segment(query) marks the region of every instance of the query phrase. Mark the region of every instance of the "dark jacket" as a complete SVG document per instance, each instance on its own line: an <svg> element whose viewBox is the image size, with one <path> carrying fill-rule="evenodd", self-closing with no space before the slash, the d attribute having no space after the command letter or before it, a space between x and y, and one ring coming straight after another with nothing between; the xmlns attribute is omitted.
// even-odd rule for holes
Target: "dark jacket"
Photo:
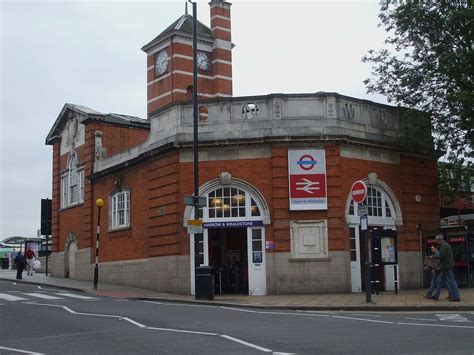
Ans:
<svg viewBox="0 0 474 355"><path fill-rule="evenodd" d="M18 253L14 259L16 266L17 269L24 269L26 266L26 260L25 256L20 253Z"/></svg>
<svg viewBox="0 0 474 355"><path fill-rule="evenodd" d="M440 247L440 268L441 270L445 270L451 268L455 267L454 266L453 254L451 246L446 242L443 242Z"/></svg>

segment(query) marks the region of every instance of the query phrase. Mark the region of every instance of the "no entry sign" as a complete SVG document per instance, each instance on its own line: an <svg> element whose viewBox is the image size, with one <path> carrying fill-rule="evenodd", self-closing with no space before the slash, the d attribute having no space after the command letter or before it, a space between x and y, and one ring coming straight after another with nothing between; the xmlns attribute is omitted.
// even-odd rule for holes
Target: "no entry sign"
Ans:
<svg viewBox="0 0 474 355"><path fill-rule="evenodd" d="M351 190L351 195L354 202L358 204L362 203L365 199L367 194L367 187L366 185L363 181L359 180L353 183Z"/></svg>

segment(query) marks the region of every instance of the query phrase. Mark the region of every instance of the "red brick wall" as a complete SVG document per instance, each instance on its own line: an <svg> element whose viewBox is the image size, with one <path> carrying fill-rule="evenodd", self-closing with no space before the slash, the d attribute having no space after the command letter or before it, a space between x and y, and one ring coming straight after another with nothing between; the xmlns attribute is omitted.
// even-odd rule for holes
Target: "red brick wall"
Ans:
<svg viewBox="0 0 474 355"><path fill-rule="evenodd" d="M439 222L436 183L436 161L401 155L400 165L341 157L339 145L326 145L326 156L328 196L328 211L289 211L288 190L288 162L287 147L279 146L272 147L272 157L268 158L225 161L200 161L199 166L199 186L217 178L222 171L228 172L235 178L244 180L261 192L268 205L272 224L266 227L266 240L275 240L275 251L290 252L290 220L328 219L329 249L333 251L349 250L348 231L345 218L345 206L353 181L367 177L370 172L376 172L379 179L386 183L397 196L403 214L403 226L398 227L398 251L416 251L419 244L417 224L436 228ZM100 256L102 261L135 259L156 256L189 254L189 237L183 225L184 195L192 195L194 188L194 167L192 162L179 163L179 153L174 151L131 167L94 182L90 198L84 202L84 212L74 215L75 208L61 212L61 220L68 225L68 230L59 228L61 236L72 230L82 230L81 247L94 245L97 210L93 202L98 198L102 198L107 202L102 211ZM131 187L131 228L108 233L108 196L116 187L113 182L118 178L122 181L122 187ZM421 204L414 201L417 194L422 196ZM60 250L65 239L59 238Z"/></svg>

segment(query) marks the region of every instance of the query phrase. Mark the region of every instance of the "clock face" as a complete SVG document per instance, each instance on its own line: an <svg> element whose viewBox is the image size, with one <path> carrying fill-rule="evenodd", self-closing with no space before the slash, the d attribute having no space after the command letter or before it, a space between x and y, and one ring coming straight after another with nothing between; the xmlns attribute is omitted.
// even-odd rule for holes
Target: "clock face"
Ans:
<svg viewBox="0 0 474 355"><path fill-rule="evenodd" d="M210 59L210 55L208 53L202 52L198 52L197 55L197 65L199 69L204 70L209 70L211 65Z"/></svg>
<svg viewBox="0 0 474 355"><path fill-rule="evenodd" d="M155 66L155 76L157 76L161 75L166 71L168 64L168 54L166 49L161 51L160 51L156 57Z"/></svg>

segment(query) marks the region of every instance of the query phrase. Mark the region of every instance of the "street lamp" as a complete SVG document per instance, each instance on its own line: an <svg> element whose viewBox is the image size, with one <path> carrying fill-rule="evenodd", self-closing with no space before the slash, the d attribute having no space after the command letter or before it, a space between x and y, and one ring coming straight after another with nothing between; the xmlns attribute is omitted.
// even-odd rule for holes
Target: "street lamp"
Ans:
<svg viewBox="0 0 474 355"><path fill-rule="evenodd" d="M104 200L103 200L99 198L99 199L96 200L96 205L98 208L97 230L96 233L96 250L95 265L94 274L93 289L97 291L98 277L99 270L98 266L99 246L100 226L100 217L101 207L105 204Z"/></svg>
<svg viewBox="0 0 474 355"><path fill-rule="evenodd" d="M193 92L193 132L194 178L194 219L199 220L199 206L198 202L199 190L199 161L198 157L199 153L198 136L198 78L197 55L197 3L190 0L187 1L192 4L193 12L192 32L193 38ZM194 246L195 290L195 295L196 297L197 277L196 269L198 268L200 260L199 255L199 240L197 234L194 234Z"/></svg>

